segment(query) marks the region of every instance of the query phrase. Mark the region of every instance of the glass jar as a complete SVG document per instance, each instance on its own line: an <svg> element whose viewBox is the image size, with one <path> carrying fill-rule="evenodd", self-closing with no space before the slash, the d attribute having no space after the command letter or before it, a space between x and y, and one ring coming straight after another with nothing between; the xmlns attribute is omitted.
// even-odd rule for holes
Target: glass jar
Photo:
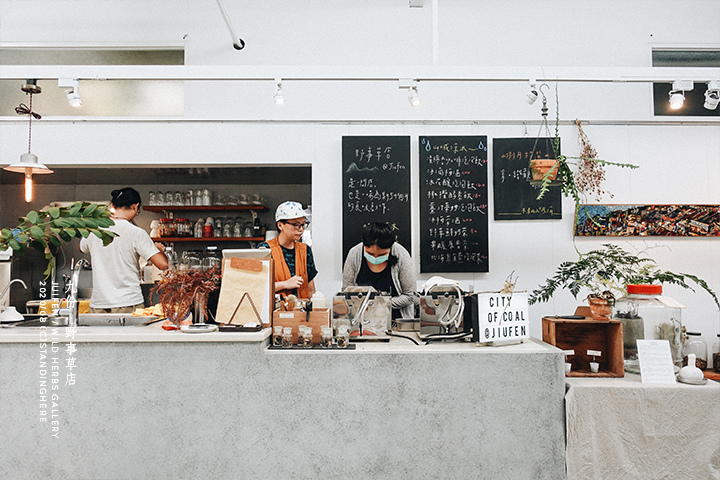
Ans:
<svg viewBox="0 0 720 480"><path fill-rule="evenodd" d="M713 365L713 370L716 372L720 372L720 333L718 333L714 344L712 357Z"/></svg>
<svg viewBox="0 0 720 480"><path fill-rule="evenodd" d="M208 206L212 205L212 197L211 192L207 189L203 189L202 192L202 205L204 206Z"/></svg>
<svg viewBox="0 0 720 480"><path fill-rule="evenodd" d="M339 325L338 327L336 340L338 348L347 348L349 341L349 328L344 325Z"/></svg>
<svg viewBox="0 0 720 480"><path fill-rule="evenodd" d="M202 270L202 255L200 251L194 250L188 250L183 253L181 262L187 265L188 270Z"/></svg>
<svg viewBox="0 0 720 480"><path fill-rule="evenodd" d="M687 332L686 335L687 335L684 349L683 365L687 365L687 359L689 354L694 354L696 357L696 365L699 369L704 370L707 368L707 344L702 338L700 332Z"/></svg>
<svg viewBox="0 0 720 480"><path fill-rule="evenodd" d="M669 340L672 357L676 372L682 367L682 333L681 310L680 306L670 299L662 298L662 285L636 284L627 285L627 294L615 302L613 313L613 318L622 321L623 325L625 371L632 373L640 373L637 351L637 339L644 339Z"/></svg>
<svg viewBox="0 0 720 480"><path fill-rule="evenodd" d="M175 221L176 233L178 237L188 237L192 236L192 225L189 219L185 218L176 218Z"/></svg>
<svg viewBox="0 0 720 480"><path fill-rule="evenodd" d="M282 343L282 347L285 348L292 348L293 344L292 332L292 328L290 327L284 327L283 330Z"/></svg>
<svg viewBox="0 0 720 480"><path fill-rule="evenodd" d="M282 346L283 332L283 327L281 326L274 326L273 330L273 334L272 341L273 346Z"/></svg>
<svg viewBox="0 0 720 480"><path fill-rule="evenodd" d="M159 221L159 237L172 237L176 236L176 226L174 220L171 218L161 218Z"/></svg>
<svg viewBox="0 0 720 480"><path fill-rule="evenodd" d="M205 254L202 260L203 264L203 270L206 271L215 266L219 268L221 264L221 260L216 246L207 246Z"/></svg>
<svg viewBox="0 0 720 480"><path fill-rule="evenodd" d="M149 194L149 198L148 205L151 206L156 206L157 204L157 196L155 191L150 191Z"/></svg>
<svg viewBox="0 0 720 480"><path fill-rule="evenodd" d="M303 347L308 348L312 348L313 344L313 330L311 326L305 326L305 331L303 341Z"/></svg>
<svg viewBox="0 0 720 480"><path fill-rule="evenodd" d="M332 327L328 326L321 326L321 348L331 348L332 346L333 331Z"/></svg>
<svg viewBox="0 0 720 480"><path fill-rule="evenodd" d="M171 191L166 191L164 195L164 205L168 206L172 206L174 202L174 193Z"/></svg>
<svg viewBox="0 0 720 480"><path fill-rule="evenodd" d="M303 348L304 344L305 330L305 326L303 325L298 326L297 345Z"/></svg>

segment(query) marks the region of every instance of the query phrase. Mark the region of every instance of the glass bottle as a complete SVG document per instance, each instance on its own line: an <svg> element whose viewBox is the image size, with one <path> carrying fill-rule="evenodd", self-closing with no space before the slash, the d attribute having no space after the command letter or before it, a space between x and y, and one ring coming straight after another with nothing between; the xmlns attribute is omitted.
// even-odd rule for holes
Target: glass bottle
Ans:
<svg viewBox="0 0 720 480"><path fill-rule="evenodd" d="M713 349L713 354L712 358L713 364L713 370L716 372L720 372L720 334L719 332L715 341Z"/></svg>
<svg viewBox="0 0 720 480"><path fill-rule="evenodd" d="M683 365L687 365L687 358L689 354L695 354L696 358L696 365L699 369L704 370L707 368L707 344L702 338L700 332L686 332L687 336L684 349Z"/></svg>
<svg viewBox="0 0 720 480"><path fill-rule="evenodd" d="M312 326L305 326L305 332L303 342L303 347L308 348L312 348L313 344L313 331Z"/></svg>
<svg viewBox="0 0 720 480"><path fill-rule="evenodd" d="M167 258L168 262L168 269L172 269L171 270L176 268L178 264L178 259L176 254L172 246L169 246L165 247L165 252L164 252Z"/></svg>
<svg viewBox="0 0 720 480"><path fill-rule="evenodd" d="M272 342L273 346L282 346L283 334L283 327L281 326L274 326L273 331L273 340Z"/></svg>
<svg viewBox="0 0 720 480"><path fill-rule="evenodd" d="M305 325L300 325L299 327L298 325L297 345L301 347L305 346L304 345L305 329Z"/></svg>
<svg viewBox="0 0 720 480"><path fill-rule="evenodd" d="M225 237L232 237L233 223L231 218L227 218L225 222L223 224L223 232L222 236Z"/></svg>
<svg viewBox="0 0 720 480"><path fill-rule="evenodd" d="M149 206L153 206L157 205L157 196L155 191L150 191L149 194L149 199L148 204Z"/></svg>
<svg viewBox="0 0 720 480"><path fill-rule="evenodd" d="M207 218L203 227L202 233L202 237L207 238L213 237L214 223L212 217L207 217Z"/></svg>
<svg viewBox="0 0 720 480"><path fill-rule="evenodd" d="M331 348L332 346L333 331L332 327L328 326L321 326L321 348Z"/></svg>
<svg viewBox="0 0 720 480"><path fill-rule="evenodd" d="M223 223L224 223L222 218L219 217L215 219L214 236L215 237L222 237L223 231Z"/></svg>
<svg viewBox="0 0 720 480"><path fill-rule="evenodd" d="M195 224L193 232L193 237L197 238L201 238L203 235L203 230L204 224L205 222L203 218L199 218Z"/></svg>
<svg viewBox="0 0 720 480"><path fill-rule="evenodd" d="M337 335L336 339L338 348L347 348L349 341L349 328L343 324L338 327Z"/></svg>
<svg viewBox="0 0 720 480"><path fill-rule="evenodd" d="M239 218L235 218L235 219L233 227L233 237L239 238L243 236L242 228L242 224Z"/></svg>
<svg viewBox="0 0 720 480"><path fill-rule="evenodd" d="M292 328L290 327L284 327L283 330L282 343L282 347L285 348L292 348L293 344L292 333Z"/></svg>
<svg viewBox="0 0 720 480"><path fill-rule="evenodd" d="M199 189L195 191L194 202L194 206L202 206L203 204L202 190Z"/></svg>
<svg viewBox="0 0 720 480"><path fill-rule="evenodd" d="M217 246L207 246L205 254L202 260L203 262L203 270L206 271L215 266L219 268L221 263L221 260L217 250Z"/></svg>
<svg viewBox="0 0 720 480"><path fill-rule="evenodd" d="M203 189L202 192L202 205L205 206L210 206L212 203L212 199L210 191L207 189Z"/></svg>
<svg viewBox="0 0 720 480"><path fill-rule="evenodd" d="M682 367L682 335L681 306L671 299L662 296L662 285L639 284L635 285L631 284L626 287L628 294L616 301L613 311L613 318L622 321L623 325L624 351L624 359L625 371L632 373L640 373L639 363L637 353L637 339L644 339L669 340L672 357L676 372Z"/></svg>

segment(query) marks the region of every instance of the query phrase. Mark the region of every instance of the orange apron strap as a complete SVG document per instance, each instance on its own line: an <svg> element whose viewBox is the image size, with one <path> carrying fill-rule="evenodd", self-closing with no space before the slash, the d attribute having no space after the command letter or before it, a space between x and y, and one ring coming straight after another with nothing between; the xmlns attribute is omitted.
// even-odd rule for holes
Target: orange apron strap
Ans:
<svg viewBox="0 0 720 480"><path fill-rule="evenodd" d="M307 245L300 242L295 242L295 274L301 276L303 279L303 285L298 290L298 297L304 299L309 299L309 297L307 263Z"/></svg>
<svg viewBox="0 0 720 480"><path fill-rule="evenodd" d="M267 242L271 250L275 265L275 281L279 282L287 280L291 277L288 267L284 259L284 255L281 247L276 237Z"/></svg>

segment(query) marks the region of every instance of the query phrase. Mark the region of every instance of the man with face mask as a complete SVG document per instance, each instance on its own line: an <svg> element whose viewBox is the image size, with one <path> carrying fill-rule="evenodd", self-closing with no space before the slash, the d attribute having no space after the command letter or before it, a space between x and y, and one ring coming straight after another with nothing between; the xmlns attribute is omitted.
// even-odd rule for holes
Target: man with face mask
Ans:
<svg viewBox="0 0 720 480"><path fill-rule="evenodd" d="M343 290L349 286L357 285L374 287L377 291L390 293L392 300L393 318L415 318L416 290L417 282L413 260L407 250L395 241L395 236L387 223L373 222L364 229L362 242L350 249L343 270Z"/></svg>

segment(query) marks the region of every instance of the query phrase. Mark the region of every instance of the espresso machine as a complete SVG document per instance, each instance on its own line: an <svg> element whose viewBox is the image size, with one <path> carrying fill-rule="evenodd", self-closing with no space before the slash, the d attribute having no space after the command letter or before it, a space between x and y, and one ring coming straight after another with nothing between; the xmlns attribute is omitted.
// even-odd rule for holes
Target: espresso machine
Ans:
<svg viewBox="0 0 720 480"><path fill-rule="evenodd" d="M387 334L392 328L392 310L391 295L379 292L370 286L351 286L333 296L333 315L332 322L334 330L343 325L348 326L351 340L356 341L374 340L385 341L390 340Z"/></svg>

